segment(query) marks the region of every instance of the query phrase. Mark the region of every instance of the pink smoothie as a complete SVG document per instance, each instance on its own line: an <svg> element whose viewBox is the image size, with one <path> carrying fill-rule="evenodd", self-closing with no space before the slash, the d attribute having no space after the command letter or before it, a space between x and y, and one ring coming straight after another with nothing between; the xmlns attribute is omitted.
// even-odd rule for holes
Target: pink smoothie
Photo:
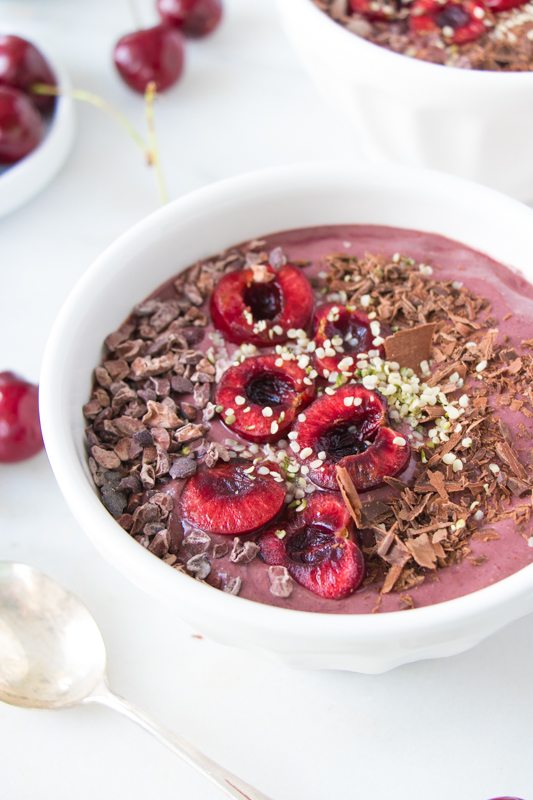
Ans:
<svg viewBox="0 0 533 800"><path fill-rule="evenodd" d="M433 279L459 281L476 294L488 299L492 305L491 314L497 321L500 342L507 337L508 344L520 350L522 340L533 338L533 286L519 275L485 255L460 244L437 235L377 226L329 226L286 232L267 237L265 250L281 246L288 259L310 261L305 273L315 276L325 269L324 258L329 255L340 253L362 256L366 253L390 256L397 252L433 266ZM471 555L460 564L429 573L423 585L408 590L415 606L425 606L458 597L490 585L533 563L533 549L510 519L488 525L500 538L486 543L477 539L471 541ZM324 600L296 584L289 599L280 599L270 593L266 566L258 557L248 565L232 564L227 556L212 562L212 580L218 571L242 578L240 596L255 601L288 608L327 613L369 613L375 608L379 598L379 585L363 587L345 600ZM516 451L524 464L529 465L533 443L533 431L530 441L516 440ZM400 595L394 592L384 596L381 605L381 611L399 610L402 606ZM531 430L531 421L520 414L498 411L511 429L524 422ZM221 441L229 437L236 439L219 421L214 421L208 437ZM175 513L172 522L175 535L181 535L181 523ZM180 483L172 482L166 490L179 496ZM212 536L213 541L232 543L232 537ZM167 297L168 285L154 293L154 297ZM402 479L408 480L408 472Z"/></svg>

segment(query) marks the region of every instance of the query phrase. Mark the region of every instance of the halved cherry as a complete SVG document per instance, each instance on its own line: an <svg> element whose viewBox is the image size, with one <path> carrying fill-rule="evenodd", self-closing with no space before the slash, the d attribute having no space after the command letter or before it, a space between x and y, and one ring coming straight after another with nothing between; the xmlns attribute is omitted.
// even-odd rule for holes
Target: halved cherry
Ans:
<svg viewBox="0 0 533 800"><path fill-rule="evenodd" d="M485 33L490 22L490 18L485 3L480 0L449 0L443 3L439 0L415 0L409 19L410 28L413 32L424 34L437 33L450 43L463 44L478 39Z"/></svg>
<svg viewBox="0 0 533 800"><path fill-rule="evenodd" d="M288 340L287 331L291 329L306 329L310 322L313 306L313 292L308 280L301 269L288 263L276 271L268 264L261 264L226 274L217 284L211 297L211 314L214 324L228 340L236 344L251 343L260 347L283 343Z"/></svg>
<svg viewBox="0 0 533 800"><path fill-rule="evenodd" d="M260 536L258 540L261 556L267 564L285 566L296 581L310 591L326 599L341 599L350 595L358 588L364 578L365 568L362 552L352 538L354 534L353 525L344 503L338 496L318 491L310 497L304 510L295 514L281 527L271 529Z"/></svg>
<svg viewBox="0 0 533 800"><path fill-rule="evenodd" d="M273 355L246 358L242 363L228 369L224 374L219 384L216 395L216 404L222 407L221 416L226 425L235 433L250 441L259 443L274 442L281 438L291 426L299 410L308 405L314 397L316 391L314 382L307 375L305 369L299 367L295 360L285 360Z"/></svg>
<svg viewBox="0 0 533 800"><path fill-rule="evenodd" d="M371 350L377 350L382 356L383 347L379 340L377 345L373 343L379 335L381 339L381 331L372 333L372 323L379 328L379 323L371 321L364 312L345 306L333 303L327 303L317 308L314 319L314 339L316 346L314 362L316 370L325 377L332 372L354 373L357 354L367 353Z"/></svg>
<svg viewBox="0 0 533 800"><path fill-rule="evenodd" d="M350 0L350 5L352 12L360 14L371 20L380 21L393 21L402 18L407 15L409 7L408 3L403 2L403 0Z"/></svg>
<svg viewBox="0 0 533 800"><path fill-rule="evenodd" d="M382 485L384 477L396 475L406 467L410 456L410 448L406 439L391 429L384 427L386 419L386 408L384 399L376 392L368 390L358 384L352 384L343 387L331 395L325 394L313 402L305 411L305 419L295 425L294 449L300 461L309 468L309 478L317 485L330 490L337 490L336 467L339 463L348 470L356 489L362 491Z"/></svg>
<svg viewBox="0 0 533 800"><path fill-rule="evenodd" d="M217 464L209 469L202 469L187 481L181 496L180 505L183 518L196 528L209 533L237 535L257 530L267 524L277 516L283 506L285 498L284 483L275 481L271 474L261 475L256 468L252 471L250 462L239 461ZM270 464L265 465L275 471L277 466Z"/></svg>
<svg viewBox="0 0 533 800"><path fill-rule="evenodd" d="M494 13L498 13L522 6L526 4L528 0L485 0L485 5Z"/></svg>

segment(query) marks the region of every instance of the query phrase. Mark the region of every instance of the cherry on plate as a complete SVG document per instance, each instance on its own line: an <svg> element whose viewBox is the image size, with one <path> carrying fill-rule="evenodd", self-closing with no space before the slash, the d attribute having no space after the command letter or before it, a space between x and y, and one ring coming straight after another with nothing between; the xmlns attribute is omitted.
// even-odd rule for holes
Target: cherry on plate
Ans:
<svg viewBox="0 0 533 800"><path fill-rule="evenodd" d="M40 142L44 134L44 124L40 115L28 97L21 91L4 86L0 86L0 164L12 164L19 161L33 151Z"/></svg>
<svg viewBox="0 0 533 800"><path fill-rule="evenodd" d="M222 0L157 0L157 8L163 23L179 28L187 37L200 38L212 33L218 26L222 17Z"/></svg>
<svg viewBox="0 0 533 800"><path fill-rule="evenodd" d="M256 468L249 462L232 461L228 463L219 463L209 469L202 469L187 481L181 497L180 505L183 518L194 527L208 533L236 535L252 532L271 522L279 513L283 506L285 498L284 483L276 481L268 470L276 471L276 465L268 464Z"/></svg>
<svg viewBox="0 0 533 800"><path fill-rule="evenodd" d="M153 82L159 92L163 92L177 82L183 72L184 62L184 44L183 39L179 31L164 25L160 25L141 30L122 36L114 47L114 63L119 73L128 86L143 95L148 85Z"/></svg>
<svg viewBox="0 0 533 800"><path fill-rule="evenodd" d="M55 98L51 96L40 96L32 93L32 85L39 83L55 86L56 80L51 67L38 49L30 42L18 36L12 35L0 35L0 86L6 86L17 89L29 95L34 105L44 113L50 112L54 106Z"/></svg>
<svg viewBox="0 0 533 800"><path fill-rule="evenodd" d="M350 516L343 501L336 495L318 491L309 498L305 509L292 515L287 522L270 529L258 538L261 558L269 565L285 566L292 577L301 585L313 593L326 599L342 599L352 594L360 585L364 577L365 569L363 554L353 538L354 532Z"/></svg>
<svg viewBox="0 0 533 800"><path fill-rule="evenodd" d="M24 460L38 453L43 447L38 408L38 387L26 381L10 371L0 372L0 463L11 463Z"/></svg>

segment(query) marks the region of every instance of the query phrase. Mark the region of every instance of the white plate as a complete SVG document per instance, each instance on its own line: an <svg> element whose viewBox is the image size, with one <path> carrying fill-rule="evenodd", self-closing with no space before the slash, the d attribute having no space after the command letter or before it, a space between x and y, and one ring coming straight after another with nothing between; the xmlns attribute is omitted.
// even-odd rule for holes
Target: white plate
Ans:
<svg viewBox="0 0 533 800"><path fill-rule="evenodd" d="M54 112L48 123L44 138L37 148L25 158L11 166L0 167L0 217L4 216L25 203L44 188L57 173L67 158L74 138L75 122L74 101L69 97L63 96L57 98ZM49 63L60 88L66 91L70 90L70 81L62 65L38 42L19 31L4 31L27 38L35 44Z"/></svg>

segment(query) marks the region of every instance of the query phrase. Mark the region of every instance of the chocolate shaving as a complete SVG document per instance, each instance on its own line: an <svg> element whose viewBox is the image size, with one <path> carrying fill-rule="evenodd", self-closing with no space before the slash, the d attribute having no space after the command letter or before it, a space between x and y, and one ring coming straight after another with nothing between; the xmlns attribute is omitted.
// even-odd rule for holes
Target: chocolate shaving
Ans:
<svg viewBox="0 0 533 800"><path fill-rule="evenodd" d="M427 533L424 533L419 536L405 541L405 545L418 565L427 569L434 569L436 565L437 557L434 549Z"/></svg>
<svg viewBox="0 0 533 800"><path fill-rule="evenodd" d="M436 328L436 323L429 323L398 331L385 339L384 346L387 360L399 363L401 367L411 368L415 373L420 374L422 361L428 362L431 356L433 336Z"/></svg>
<svg viewBox="0 0 533 800"><path fill-rule="evenodd" d="M345 467L337 465L336 470L336 478L344 502L355 524L358 529L363 527L362 520L362 504L358 493L355 487L348 471Z"/></svg>

